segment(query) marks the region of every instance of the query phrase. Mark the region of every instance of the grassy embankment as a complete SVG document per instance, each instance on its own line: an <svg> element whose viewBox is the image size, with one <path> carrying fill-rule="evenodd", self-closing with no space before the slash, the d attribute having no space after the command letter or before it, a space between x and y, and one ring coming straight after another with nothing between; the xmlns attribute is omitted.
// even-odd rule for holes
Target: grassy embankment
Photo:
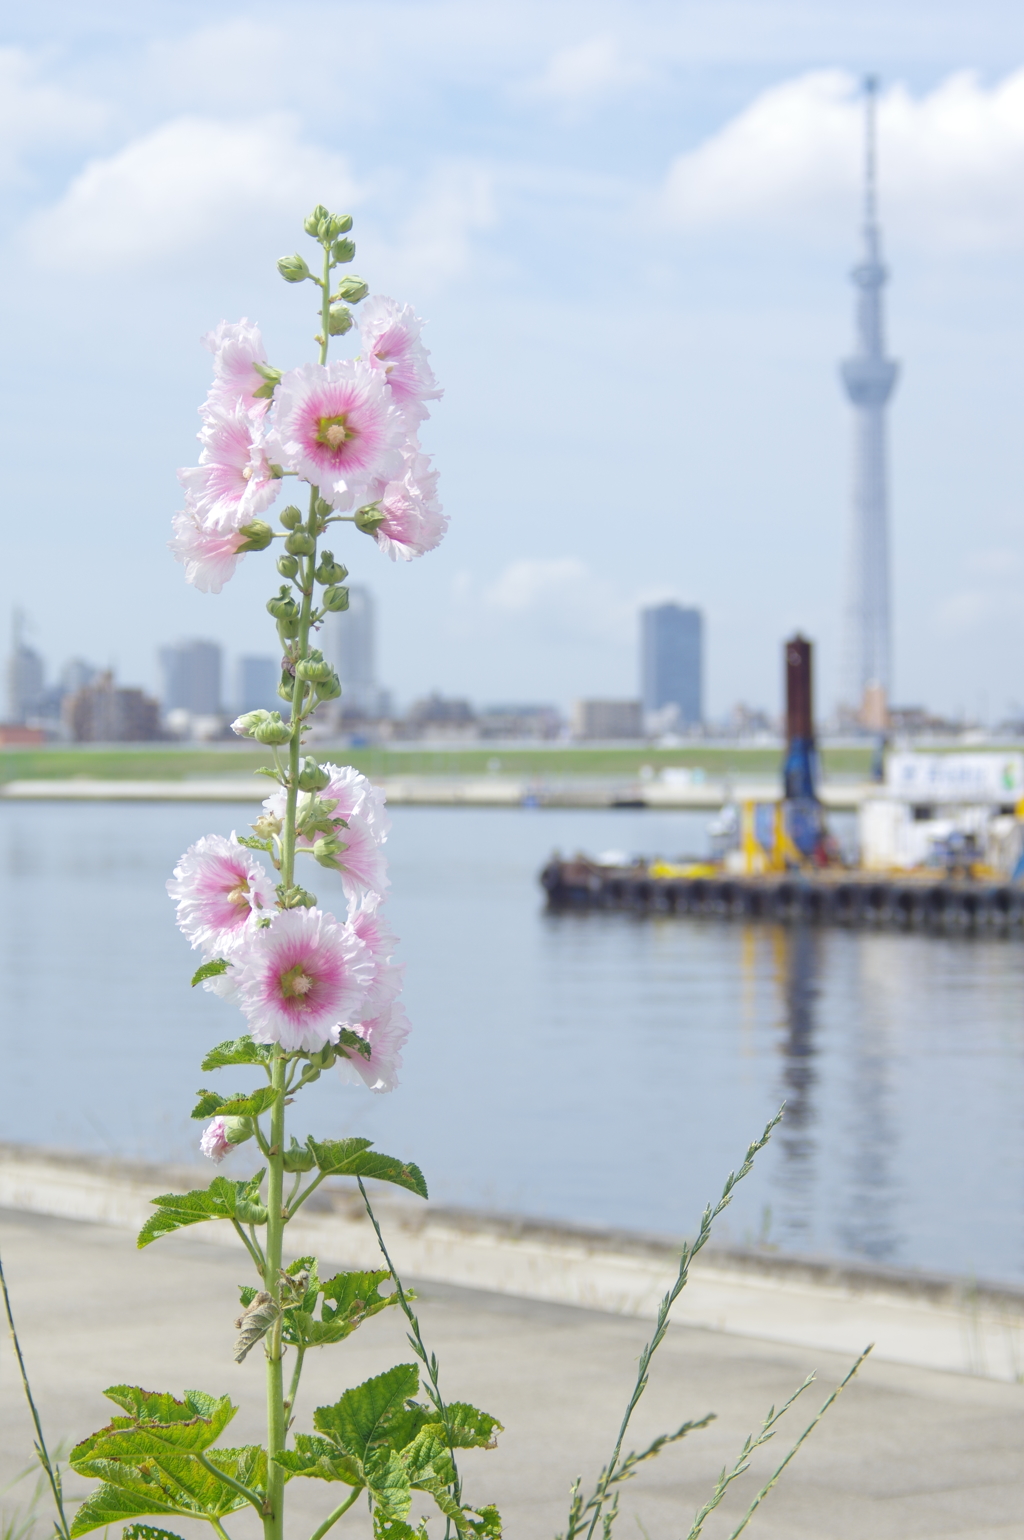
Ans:
<svg viewBox="0 0 1024 1540"><path fill-rule="evenodd" d="M575 776L634 777L645 764L656 770L669 766L699 769L714 778L727 774L776 776L780 767L780 753L774 749L698 746L668 749L651 747L596 748L560 746L512 749L480 747L447 750L367 748L324 750L322 755L350 763L372 777L406 774L427 775L483 775L490 771L512 776ZM243 747L155 746L63 746L0 750L0 782L18 779L87 777L91 779L175 779L224 775L241 776L268 762L266 752ZM825 775L868 775L871 758L870 748L825 749L823 756Z"/></svg>

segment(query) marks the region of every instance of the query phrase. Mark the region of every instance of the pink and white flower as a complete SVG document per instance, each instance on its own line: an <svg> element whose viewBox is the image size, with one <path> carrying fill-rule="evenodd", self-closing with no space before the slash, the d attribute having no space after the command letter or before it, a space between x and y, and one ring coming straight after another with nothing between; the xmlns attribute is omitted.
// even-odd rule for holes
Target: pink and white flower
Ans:
<svg viewBox="0 0 1024 1540"><path fill-rule="evenodd" d="M348 359L322 366L308 363L284 375L276 391L273 429L268 438L267 452L274 460L320 488L320 494L336 508L350 509L374 481L388 478L399 471L401 447L406 436L402 414L394 405L383 374L363 361Z"/></svg>
<svg viewBox="0 0 1024 1540"><path fill-rule="evenodd" d="M427 500L413 479L411 472L407 472L404 478L387 484L378 502L384 521L373 531L377 544L393 560L400 559L408 561L437 547L447 530L449 521L436 505Z"/></svg>
<svg viewBox="0 0 1024 1540"><path fill-rule="evenodd" d="M211 957L231 950L255 912L273 909L275 901L274 887L265 868L232 834L230 840L218 835L207 835L190 847L181 858L166 886L168 893L177 903L177 923L194 948L200 948Z"/></svg>
<svg viewBox="0 0 1024 1540"><path fill-rule="evenodd" d="M381 1014L400 992L405 965L394 964L391 960L399 941L384 919L377 900L365 898L350 917L353 928L366 945L374 963L374 976L363 1009L366 1018L374 1018Z"/></svg>
<svg viewBox="0 0 1024 1540"><path fill-rule="evenodd" d="M190 498L190 505L207 523L223 530L239 528L270 507L278 495L282 484L264 450L261 429L239 401L226 404L208 404L204 411L204 424L199 436L203 445L199 466L179 469L177 478Z"/></svg>
<svg viewBox="0 0 1024 1540"><path fill-rule="evenodd" d="M172 520L173 536L167 545L177 560L184 564L186 580L202 592L218 593L234 574L246 537L240 529L222 530L206 524L195 508L187 507L185 511L177 513Z"/></svg>
<svg viewBox="0 0 1024 1540"><path fill-rule="evenodd" d="M226 1119L222 1118L215 1118L207 1126L200 1139L200 1150L203 1155L219 1164L234 1147L227 1137Z"/></svg>
<svg viewBox="0 0 1024 1540"><path fill-rule="evenodd" d="M360 817L371 830L379 843L385 843L391 824L385 809L385 794L352 766L338 766L329 762L321 767L331 776L327 786L315 793L299 793L298 815L299 821L315 797L322 801L335 803L331 816L338 819L346 819L354 815ZM282 790L273 794L264 801L263 806L268 813L284 820L288 793ZM298 844L308 846L310 842L299 839Z"/></svg>
<svg viewBox="0 0 1024 1540"><path fill-rule="evenodd" d="M332 863L340 873L345 894L351 906L367 900L378 903L390 885L387 875L387 862L379 842L369 824L356 814L351 814L346 821L347 826L338 828L337 836L343 847L334 858Z"/></svg>
<svg viewBox="0 0 1024 1540"><path fill-rule="evenodd" d="M256 926L237 958L237 1001L248 1020L250 1033L256 1042L279 1043L287 1050L315 1050L338 1040L341 1024L359 1014L373 977L373 964L367 947L349 924L340 924L332 915L318 909L293 909L277 913L268 927Z"/></svg>
<svg viewBox="0 0 1024 1540"><path fill-rule="evenodd" d="M409 305L400 305L393 299L378 295L365 300L360 310L360 334L367 361L384 374L396 402L412 423L429 416L424 401L439 399L442 394L428 361L429 353L421 341L422 321Z"/></svg>
<svg viewBox="0 0 1024 1540"><path fill-rule="evenodd" d="M339 1055L337 1062L343 1082L351 1084L365 1083L372 1091L383 1092L393 1090L398 1083L398 1071L402 1066L402 1049L411 1031L411 1027L404 1008L398 1000L392 1000L377 1017L350 1028L370 1044L371 1052L368 1060L355 1050L348 1050L343 1058Z"/></svg>
<svg viewBox="0 0 1024 1540"><path fill-rule="evenodd" d="M202 343L214 356L215 381L210 393L210 402L225 405L230 409L236 402L242 402L248 411L263 415L270 403L264 398L254 400L254 392L266 383L254 366L256 362L267 363L267 357L259 328L244 317L239 323L220 322L216 328L201 339Z"/></svg>

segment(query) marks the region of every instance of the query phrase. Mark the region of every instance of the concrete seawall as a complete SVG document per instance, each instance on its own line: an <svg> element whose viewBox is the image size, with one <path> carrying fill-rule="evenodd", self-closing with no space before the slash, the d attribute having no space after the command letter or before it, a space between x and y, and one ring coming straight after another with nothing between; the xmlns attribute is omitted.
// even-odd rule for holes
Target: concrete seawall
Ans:
<svg viewBox="0 0 1024 1540"><path fill-rule="evenodd" d="M1013 1382L1024 1378L1024 1290L886 1269L710 1247L697 1260L672 1316L680 1323L762 1340L854 1354L873 1340L877 1359ZM641 1318L652 1318L677 1269L679 1251L663 1238L473 1213L397 1198L385 1189L374 1198L396 1266L406 1277ZM0 1144L0 1207L137 1229L152 1212L149 1199L156 1194L208 1185L210 1168L152 1166ZM369 1268L380 1262L376 1242L356 1194L341 1183L326 1184L288 1228L290 1253L314 1253L336 1264ZM188 1228L190 1238L223 1245L232 1233L224 1223L205 1223Z"/></svg>

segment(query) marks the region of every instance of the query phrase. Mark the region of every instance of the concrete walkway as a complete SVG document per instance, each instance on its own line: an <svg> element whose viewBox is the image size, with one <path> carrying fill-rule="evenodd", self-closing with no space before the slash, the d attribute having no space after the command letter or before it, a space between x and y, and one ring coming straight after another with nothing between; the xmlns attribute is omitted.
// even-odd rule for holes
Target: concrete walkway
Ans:
<svg viewBox="0 0 1024 1540"><path fill-rule="evenodd" d="M262 1378L258 1354L239 1367L230 1360L238 1282L249 1279L242 1251L177 1234L139 1253L126 1229L20 1212L0 1212L0 1244L29 1367L50 1440L75 1439L103 1424L112 1409L99 1393L103 1386L124 1381L177 1392L193 1387L235 1396L242 1408L230 1432L233 1443L259 1439ZM1024 1540L1024 1386L870 1360L768 1498L747 1533L763 1540L947 1540ZM470 1399L502 1418L507 1428L496 1452L471 1452L464 1461L468 1497L500 1504L510 1538L547 1540L564 1527L569 1483L579 1471L591 1480L610 1447L648 1327L639 1319L429 1283L421 1288L420 1313L428 1345L441 1359L444 1388L452 1399ZM684 1535L722 1465L733 1460L746 1434L815 1367L821 1376L771 1450L776 1461L849 1362L835 1354L681 1325L668 1334L633 1429L635 1443L712 1409L719 1419L648 1467L624 1492L617 1535L668 1540ZM386 1311L344 1344L310 1356L297 1424L307 1426L310 1408L391 1364L410 1359L400 1316ZM31 1458L31 1432L7 1342L0 1351L0 1484ZM326 1488L298 1480L290 1488L289 1540L303 1540L326 1510ZM704 1530L708 1540L728 1536L770 1462L759 1459L736 1496ZM339 1540L369 1533L364 1513L354 1508L337 1529ZM231 1540L255 1539L255 1527L245 1518L230 1521ZM12 1506L21 1487L2 1500ZM84 1487L72 1474L70 1491Z"/></svg>

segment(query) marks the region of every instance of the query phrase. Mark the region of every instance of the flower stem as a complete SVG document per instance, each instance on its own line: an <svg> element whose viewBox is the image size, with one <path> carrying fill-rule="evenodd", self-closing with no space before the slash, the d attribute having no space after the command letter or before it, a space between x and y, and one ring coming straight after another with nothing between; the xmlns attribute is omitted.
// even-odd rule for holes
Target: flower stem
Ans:
<svg viewBox="0 0 1024 1540"><path fill-rule="evenodd" d="M284 1540L284 1470L273 1462L273 1456L285 1449L287 1422L284 1401L282 1323L279 1315L267 1337L267 1404L268 1442L267 1500L264 1521L265 1540ZM280 1303L284 1220L283 1191L284 1179L285 1109L284 1095L285 1061L278 1045L273 1062L273 1085L281 1092L271 1111L271 1150L269 1161L265 1288Z"/></svg>
<svg viewBox="0 0 1024 1540"><path fill-rule="evenodd" d="M331 249L329 241L324 248L324 264L322 288L321 317L321 335L320 364L325 365L327 361L329 341L330 282L331 268Z"/></svg>
<svg viewBox="0 0 1024 1540"><path fill-rule="evenodd" d="M349 1509L363 1488L357 1486L351 1493L326 1519L311 1536L311 1540L322 1540L322 1538L339 1518Z"/></svg>

